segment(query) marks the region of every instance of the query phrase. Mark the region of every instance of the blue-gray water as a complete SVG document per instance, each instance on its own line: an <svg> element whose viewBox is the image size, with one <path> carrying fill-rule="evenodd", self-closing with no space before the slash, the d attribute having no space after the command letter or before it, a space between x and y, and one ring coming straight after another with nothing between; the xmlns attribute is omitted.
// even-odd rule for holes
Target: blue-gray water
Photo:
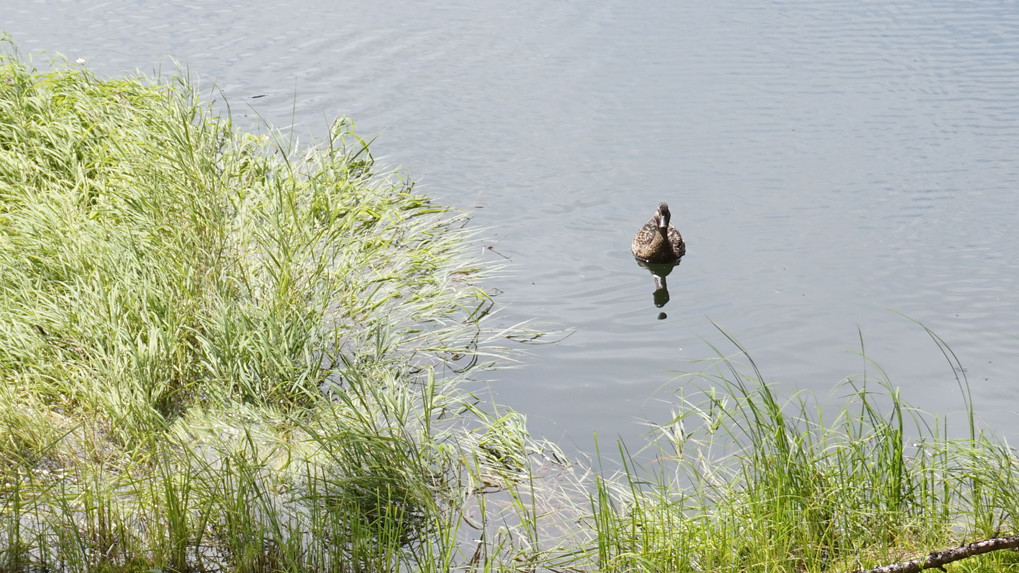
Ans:
<svg viewBox="0 0 1019 573"><path fill-rule="evenodd" d="M1009 2L621 2L324 2L105 2L0 0L0 23L25 53L47 50L82 59L101 75L174 70L173 57L206 85L222 88L239 122L261 118L314 141L337 115L350 115L364 135L377 135L375 154L419 181L419 189L450 205L474 211L492 262L509 262L505 273L492 280L504 324L529 319L573 332L560 344L527 346L519 368L494 372L491 388L497 399L527 414L532 431L590 452L594 431L603 446L621 434L631 445L641 443L639 418L666 419L679 371L701 370L713 344L731 352L712 320L747 347L767 378L839 402L841 378L862 371L858 334L908 402L941 415L962 409L954 372L921 328L888 309L909 315L941 334L965 365L982 426L1015 437L1019 392L1019 269L1013 232L1019 220L1019 10ZM629 255L630 239L664 199L688 243L688 254L668 278L671 300L662 310L652 305L653 280Z"/></svg>

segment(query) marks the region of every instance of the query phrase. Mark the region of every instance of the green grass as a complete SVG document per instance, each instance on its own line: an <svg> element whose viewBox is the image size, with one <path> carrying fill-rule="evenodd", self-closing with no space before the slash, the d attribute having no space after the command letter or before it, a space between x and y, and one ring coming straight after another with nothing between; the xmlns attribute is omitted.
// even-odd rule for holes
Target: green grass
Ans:
<svg viewBox="0 0 1019 573"><path fill-rule="evenodd" d="M733 356L720 350L713 367L683 377L674 420L660 427L654 442L636 456L620 445L620 472L566 464L556 446L530 438L524 416L475 397L473 378L504 356L498 340L541 336L490 327L493 302L482 286L492 270L469 257L471 235L463 216L434 204L400 175L379 169L349 120L338 120L321 146L297 150L284 136L243 134L207 106L183 77L102 79L57 59L40 72L7 41L0 55L0 570L107 571L838 571L907 559L966 540L1017 532L1019 466L1011 449L978 433L965 379L960 377L960 397L969 412L964 440L951 437L946 421L916 413L862 349L863 373L844 381L845 405L833 409L802 393L785 398L732 338ZM956 567L976 571L1017 570L1014 554L1001 553L966 561ZM927 330L955 372L963 372L947 345Z"/></svg>
<svg viewBox="0 0 1019 573"><path fill-rule="evenodd" d="M455 559L458 511L482 468L504 466L474 453L481 439L526 442L520 427L490 426L464 386L467 374L491 365L494 332L484 324L493 302L479 285L487 273L465 254L470 240L464 217L433 204L397 174L377 171L367 145L344 119L333 124L326 145L310 150L291 150L283 137L240 134L226 118L214 117L185 78L99 80L87 71L56 63L50 71L37 71L9 46L0 61L0 509L0 569L17 570L29 564L67 570L296 570L379 571L403 568L427 555L440 562Z"/></svg>
<svg viewBox="0 0 1019 573"><path fill-rule="evenodd" d="M703 397L696 403L680 400L675 419L658 428L657 457L647 468L627 462L620 475L599 478L591 503L600 571L852 571L907 560L968 541L1016 533L1019 508L1019 462L1010 448L974 431L973 410L968 409L966 438L950 439L947 420L933 418L910 408L880 369L866 358L861 338L862 374L845 379L840 390L847 398L844 406L825 420L822 404L803 392L781 401L775 386L766 381L743 346L728 338L738 353L732 356L719 351L716 368L682 377L686 389ZM962 570L985 571L1019 570L1019 560L1011 551L961 562ZM954 372L964 372L944 341L926 329L948 359ZM969 405L968 384L960 375L960 399Z"/></svg>

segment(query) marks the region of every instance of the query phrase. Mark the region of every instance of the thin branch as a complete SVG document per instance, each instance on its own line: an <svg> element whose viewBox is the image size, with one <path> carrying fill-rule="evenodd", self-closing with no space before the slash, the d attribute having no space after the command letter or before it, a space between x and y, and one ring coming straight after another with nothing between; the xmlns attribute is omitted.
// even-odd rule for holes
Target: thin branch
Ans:
<svg viewBox="0 0 1019 573"><path fill-rule="evenodd" d="M927 569L939 569L944 571L944 565L970 557L1004 549L1019 549L1019 535L1007 537L997 537L939 551L933 552L923 557L904 562L888 565L866 570L857 570L852 573L915 573Z"/></svg>

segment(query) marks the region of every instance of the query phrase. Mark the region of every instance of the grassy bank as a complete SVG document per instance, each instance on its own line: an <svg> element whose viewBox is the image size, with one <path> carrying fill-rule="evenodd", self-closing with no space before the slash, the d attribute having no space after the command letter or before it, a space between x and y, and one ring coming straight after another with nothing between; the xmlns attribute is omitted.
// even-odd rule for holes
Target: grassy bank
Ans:
<svg viewBox="0 0 1019 573"><path fill-rule="evenodd" d="M749 353L734 340L725 336L734 353L718 352L714 367L679 379L696 401L677 400L676 418L657 428L654 463L641 467L633 462L611 478L598 478L598 489L591 502L600 570L615 571L854 571L921 558L936 550L952 548L977 540L1019 534L1019 461L1010 447L983 435L976 428L963 367L944 341L923 327L946 357L946 372L957 376L960 403L967 415L955 420L953 432L948 420L910 408L878 366L867 359L861 337L861 372L840 382L838 395L846 397L842 407L830 408L804 392L785 399L760 373ZM1019 571L1019 557L1014 550L965 559L952 567L965 571Z"/></svg>
<svg viewBox="0 0 1019 573"><path fill-rule="evenodd" d="M0 56L0 570L107 571L841 571L906 559L965 540L1016 533L1018 465L1010 449L980 435L970 421L968 439L951 440L943 424L912 411L874 365L847 382L847 405L827 420L808 396L783 400L737 344L733 357L721 351L715 368L681 379L690 400L676 401L676 419L660 428L653 455L627 456L622 472L590 471L565 465L553 446L530 439L523 416L481 401L471 394L472 378L493 364L504 335L488 326L493 301L482 288L487 271L467 254L465 218L432 203L401 176L377 169L368 146L344 119L335 123L321 147L295 150L284 137L245 134L211 112L185 78L100 80L86 70L60 62L39 72L8 44ZM1017 569L1012 554L1000 553L965 562L971 570Z"/></svg>
<svg viewBox="0 0 1019 573"><path fill-rule="evenodd" d="M87 71L57 62L52 71L36 71L8 46L0 62L0 494L0 569L15 570L31 565L63 570L300 570L379 571L407 568L441 570L462 553L459 513L478 489L498 482L529 442L521 427L483 413L463 385L466 374L486 366L488 296L478 285L485 274L467 254L463 217L433 204L394 173L377 173L369 149L344 119L332 125L326 145L310 150L291 150L283 139L238 133L227 118L214 117L185 78L99 80ZM513 444L518 451L501 451L497 444Z"/></svg>

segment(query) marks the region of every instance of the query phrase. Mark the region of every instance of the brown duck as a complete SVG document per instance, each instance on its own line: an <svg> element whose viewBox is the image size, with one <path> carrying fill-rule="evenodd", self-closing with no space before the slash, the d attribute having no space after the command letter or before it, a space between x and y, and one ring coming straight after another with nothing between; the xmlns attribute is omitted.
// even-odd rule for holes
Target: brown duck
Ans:
<svg viewBox="0 0 1019 573"><path fill-rule="evenodd" d="M650 263L670 263L676 261L685 254L685 244L678 230L669 223L671 215L667 204L663 202L658 205L657 213L639 230L632 243L632 252L637 258Z"/></svg>

